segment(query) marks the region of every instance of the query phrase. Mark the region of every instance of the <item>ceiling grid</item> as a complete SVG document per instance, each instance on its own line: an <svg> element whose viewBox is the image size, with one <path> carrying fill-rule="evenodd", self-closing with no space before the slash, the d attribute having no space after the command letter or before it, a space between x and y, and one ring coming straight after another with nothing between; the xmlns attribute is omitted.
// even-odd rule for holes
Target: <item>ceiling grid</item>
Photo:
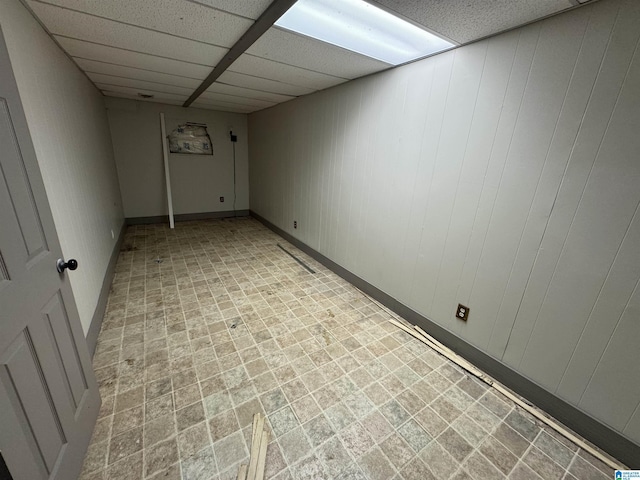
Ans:
<svg viewBox="0 0 640 480"><path fill-rule="evenodd" d="M243 113L256 111L360 77L391 68L390 64L274 26L258 21L270 9L292 3L292 0L253 0L249 2L232 0L111 0L106 2L79 0L23 0L58 43L105 95L178 105L183 105L191 96L195 107ZM370 3L456 43L463 44L575 7L575 0L477 0L471 3L466 0L366 0ZM205 79L216 77L211 85L203 85L201 95L193 95ZM261 28L256 38L246 39Z"/></svg>

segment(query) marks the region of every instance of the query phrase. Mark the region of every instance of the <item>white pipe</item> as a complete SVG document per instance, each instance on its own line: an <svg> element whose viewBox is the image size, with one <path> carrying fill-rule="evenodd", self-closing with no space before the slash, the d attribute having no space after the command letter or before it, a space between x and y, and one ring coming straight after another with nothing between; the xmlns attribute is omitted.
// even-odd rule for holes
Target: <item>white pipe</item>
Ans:
<svg viewBox="0 0 640 480"><path fill-rule="evenodd" d="M174 230L174 215L173 210L170 177L169 156L168 158L167 138L165 124L164 114L160 113L161 132L162 140L162 147L164 160L164 164L166 184L167 197L169 214L169 218L170 228Z"/></svg>

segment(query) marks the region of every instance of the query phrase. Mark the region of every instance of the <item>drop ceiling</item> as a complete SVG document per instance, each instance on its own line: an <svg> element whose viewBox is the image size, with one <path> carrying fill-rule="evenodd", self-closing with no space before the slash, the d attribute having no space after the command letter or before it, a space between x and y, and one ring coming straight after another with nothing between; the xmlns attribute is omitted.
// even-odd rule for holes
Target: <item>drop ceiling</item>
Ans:
<svg viewBox="0 0 640 480"><path fill-rule="evenodd" d="M23 0L51 35L104 95L177 105L182 105L242 36L271 4L271 0ZM194 107L244 113L256 111L363 76L391 68L389 64L272 26L233 63L230 67L193 102ZM460 45L522 25L576 6L579 2L574 0L368 0L372 3ZM153 96L146 100L141 95Z"/></svg>

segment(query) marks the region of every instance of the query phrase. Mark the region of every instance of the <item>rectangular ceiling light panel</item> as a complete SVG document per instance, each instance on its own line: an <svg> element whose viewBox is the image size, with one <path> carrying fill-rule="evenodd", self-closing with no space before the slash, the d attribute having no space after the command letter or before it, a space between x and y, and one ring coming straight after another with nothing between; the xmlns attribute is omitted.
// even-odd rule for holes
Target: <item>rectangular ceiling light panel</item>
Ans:
<svg viewBox="0 0 640 480"><path fill-rule="evenodd" d="M453 44L431 33L362 0L299 0L274 24L280 27L301 34L380 60L393 65L397 65L451 48Z"/></svg>

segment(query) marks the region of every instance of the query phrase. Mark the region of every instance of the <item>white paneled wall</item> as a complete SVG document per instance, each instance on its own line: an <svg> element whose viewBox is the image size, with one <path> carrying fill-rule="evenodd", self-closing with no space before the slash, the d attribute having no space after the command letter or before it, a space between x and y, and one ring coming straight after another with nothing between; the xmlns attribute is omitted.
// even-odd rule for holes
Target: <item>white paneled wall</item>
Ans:
<svg viewBox="0 0 640 480"><path fill-rule="evenodd" d="M76 258L81 266L69 276L83 327L86 335L95 311L109 262L123 223L123 216L119 189L107 119L101 94L59 48L18 0L3 0L0 4L0 22L10 56L19 91L63 252L66 258Z"/></svg>
<svg viewBox="0 0 640 480"><path fill-rule="evenodd" d="M640 2L629 0L605 0L429 59L368 77L249 115L251 209L359 276L634 441L640 442L640 373L635 346L640 340L640 216L637 211L640 200ZM468 324L454 319L454 309L459 302L471 308Z"/></svg>
<svg viewBox="0 0 640 480"><path fill-rule="evenodd" d="M206 123L213 146L213 156L170 154L169 158L174 214L208 213L234 210L234 155L229 133L231 128L239 138L235 146L236 168L236 211L249 209L247 133L247 116L242 114L173 106L125 99L106 97L106 104L126 218L162 216L168 214L159 114L162 111L165 115L167 134L180 124L188 122ZM224 204L218 200L222 195L225 199Z"/></svg>

